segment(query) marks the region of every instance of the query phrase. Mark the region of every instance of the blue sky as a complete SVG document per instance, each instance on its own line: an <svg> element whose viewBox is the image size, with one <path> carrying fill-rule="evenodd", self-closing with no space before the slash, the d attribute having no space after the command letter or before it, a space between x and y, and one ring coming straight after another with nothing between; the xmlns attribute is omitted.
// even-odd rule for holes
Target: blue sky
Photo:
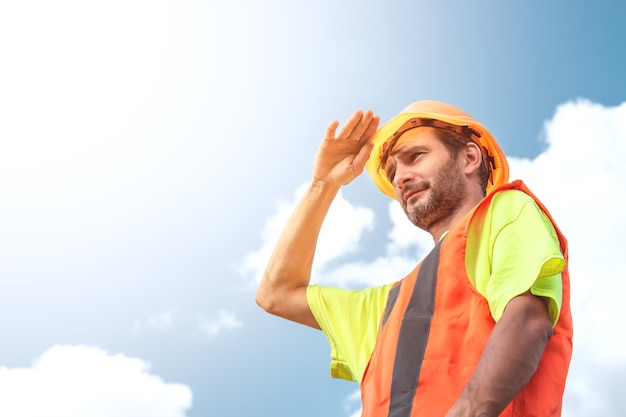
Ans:
<svg viewBox="0 0 626 417"><path fill-rule="evenodd" d="M21 417L39 415L44 408L50 416L139 416L187 417L261 415L350 416L359 410L357 385L329 378L329 349L322 333L266 315L253 302L255 283L266 255L301 186L309 180L315 151L330 120L344 120L357 108L372 109L386 121L415 99L439 99L465 108L490 129L511 159L512 176L523 178L546 203L570 240L576 347L565 403L568 416L622 416L626 411L623 378L626 373L626 339L616 330L626 317L619 295L625 270L619 236L626 231L621 209L625 201L626 109L624 5L619 2L528 2L516 4L485 2L331 1L180 1L114 0L106 2L67 0L53 2L26 0L0 4L0 335L0 414ZM344 189L329 221L315 271L314 281L356 287L395 279L429 247L428 239L410 228L364 175Z"/></svg>

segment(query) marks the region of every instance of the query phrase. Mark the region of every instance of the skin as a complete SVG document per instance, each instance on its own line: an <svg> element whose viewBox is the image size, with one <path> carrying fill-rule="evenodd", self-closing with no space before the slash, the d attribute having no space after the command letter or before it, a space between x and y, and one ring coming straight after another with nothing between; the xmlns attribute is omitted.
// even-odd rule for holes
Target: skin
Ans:
<svg viewBox="0 0 626 417"><path fill-rule="evenodd" d="M318 329L320 328L309 307L306 297L306 288L309 283L312 264L319 231L330 206L341 186L348 184L362 172L373 147L371 140L378 127L379 117L368 111L357 110L337 133L339 122L334 120L329 125L316 157L311 184L291 216L276 245L256 294L256 303L269 313Z"/></svg>
<svg viewBox="0 0 626 417"><path fill-rule="evenodd" d="M458 158L468 158L470 173L476 160L480 164L480 154L476 155L474 151L478 147L468 147L463 155L453 156L434 133L434 128L420 127L406 132L390 155L386 171L388 178L393 185L397 198L408 217L416 226L430 233L437 242L441 235L456 223L458 213L462 216L481 199L482 194L470 197L469 183L465 180L463 168Z"/></svg>
<svg viewBox="0 0 626 417"><path fill-rule="evenodd" d="M329 208L341 186L348 184L362 172L373 147L371 140L379 124L379 118L370 111L357 110L337 133L339 123L335 120L329 125L316 157L311 185L296 208L278 241L256 294L256 303L270 313L320 330L305 298L318 235ZM477 145L470 143L454 158L436 137L431 127L421 127L405 132L391 153L386 172L394 187L398 200L413 223L429 232L436 242L483 198L483 192L477 178L482 156ZM511 299L492 332L473 375L446 417L496 417L526 384L535 371L552 332L546 301L527 292Z"/></svg>

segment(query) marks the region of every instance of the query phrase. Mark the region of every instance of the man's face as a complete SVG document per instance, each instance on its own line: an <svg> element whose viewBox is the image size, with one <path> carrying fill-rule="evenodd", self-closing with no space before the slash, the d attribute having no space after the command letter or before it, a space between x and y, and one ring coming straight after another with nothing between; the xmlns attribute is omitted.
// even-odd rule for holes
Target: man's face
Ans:
<svg viewBox="0 0 626 417"><path fill-rule="evenodd" d="M457 159L453 157L445 146L435 135L434 128L425 127L410 130L403 134L392 151L386 167L387 175L394 187L397 198L406 214L414 225L429 232L433 226L451 217L462 205L468 193L464 177L458 164Z"/></svg>

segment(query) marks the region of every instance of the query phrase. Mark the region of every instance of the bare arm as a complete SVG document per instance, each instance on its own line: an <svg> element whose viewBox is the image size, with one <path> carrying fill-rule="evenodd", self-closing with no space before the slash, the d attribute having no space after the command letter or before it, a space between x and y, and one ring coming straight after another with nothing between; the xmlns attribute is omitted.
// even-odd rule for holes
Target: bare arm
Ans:
<svg viewBox="0 0 626 417"><path fill-rule="evenodd" d="M341 186L347 184L361 174L373 147L371 139L378 126L379 118L370 111L356 111L337 134L338 121L334 121L329 125L316 157L311 185L296 208L280 237L268 264L256 294L256 303L266 311L284 318L320 329L308 305L306 298L306 288L309 283L314 254L320 229L330 206Z"/></svg>
<svg viewBox="0 0 626 417"><path fill-rule="evenodd" d="M517 394L528 382L536 370L553 330L545 301L527 292L511 300L493 330L474 373L458 400L445 416L447 417L497 417Z"/></svg>

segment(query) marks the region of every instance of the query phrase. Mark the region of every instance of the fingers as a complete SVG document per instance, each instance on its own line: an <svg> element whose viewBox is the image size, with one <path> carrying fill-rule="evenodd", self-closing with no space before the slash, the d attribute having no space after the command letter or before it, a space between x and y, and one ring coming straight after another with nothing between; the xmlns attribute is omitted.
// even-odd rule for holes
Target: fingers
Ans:
<svg viewBox="0 0 626 417"><path fill-rule="evenodd" d="M354 162L354 166L358 168L358 175L362 172L367 162L374 147L373 141L366 141L359 150L358 154L355 157Z"/></svg>
<svg viewBox="0 0 626 417"><path fill-rule="evenodd" d="M368 141L371 139L378 129L380 118L379 116L375 116L373 115L368 124L365 130L362 134L361 137L364 141Z"/></svg>
<svg viewBox="0 0 626 417"><path fill-rule="evenodd" d="M339 123L337 120L333 120L328 126L326 130L326 134L324 138L325 141L331 141L335 139L335 134Z"/></svg>
<svg viewBox="0 0 626 417"><path fill-rule="evenodd" d="M357 176L361 174L374 146L372 139L373 135L377 131L380 118L371 111L356 110L348 119L338 132L339 124L337 120L332 121L327 127L325 136L316 156L313 177L330 184L343 185L348 184Z"/></svg>
<svg viewBox="0 0 626 417"><path fill-rule="evenodd" d="M337 139L349 139L358 140L358 137L355 137L354 133L355 131L361 123L363 118L365 115L362 110L356 110L345 123L340 130Z"/></svg>
<svg viewBox="0 0 626 417"><path fill-rule="evenodd" d="M367 135L366 141L376 130L379 122L379 117L374 115L372 111L368 110L364 112L361 110L356 110L345 123L341 128L339 132L336 136L336 139L345 139L359 141ZM327 137L331 132L330 128L332 126L336 129L337 124L333 125L334 121L327 130ZM333 130L333 135L337 130Z"/></svg>

